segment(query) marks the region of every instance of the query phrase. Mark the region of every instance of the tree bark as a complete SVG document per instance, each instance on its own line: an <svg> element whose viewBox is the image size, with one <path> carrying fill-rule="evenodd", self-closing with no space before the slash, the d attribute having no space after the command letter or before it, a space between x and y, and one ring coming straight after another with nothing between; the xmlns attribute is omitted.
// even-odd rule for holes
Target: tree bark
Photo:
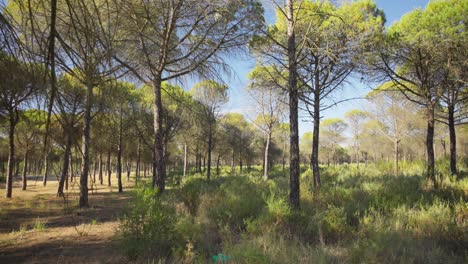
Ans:
<svg viewBox="0 0 468 264"><path fill-rule="evenodd" d="M111 169L111 153L112 152L108 151L107 159L106 170L107 168L108 183L109 188L111 185L111 172L112 174Z"/></svg>
<svg viewBox="0 0 468 264"><path fill-rule="evenodd" d="M47 148L45 152L44 163L44 171L43 182L43 186L46 186L48 178L47 179L49 168L50 163L49 158L49 151Z"/></svg>
<svg viewBox="0 0 468 264"><path fill-rule="evenodd" d="M80 195L79 204L80 208L89 206L88 199L88 180L89 168L90 140L91 118L91 109L93 101L93 85L88 82L86 89L86 98L84 118L83 142L82 151L83 151L82 158L82 168L80 178Z"/></svg>
<svg viewBox="0 0 468 264"><path fill-rule="evenodd" d="M434 110L432 106L430 106L428 110L427 131L426 138L426 142L427 164L427 174L429 181L431 181L435 188L437 188L437 183L435 177L435 166L434 145L434 135L435 123Z"/></svg>
<svg viewBox="0 0 468 264"><path fill-rule="evenodd" d="M69 164L71 148L72 143L71 138L71 137L67 132L67 141L65 149L63 164L62 171L60 179L57 193L57 197L63 197L64 193L63 190L65 181L67 177L67 173L69 169Z"/></svg>
<svg viewBox="0 0 468 264"><path fill-rule="evenodd" d="M137 153L137 159L136 170L135 181L137 182L140 176L141 164L141 140L140 138L138 142Z"/></svg>
<svg viewBox="0 0 468 264"><path fill-rule="evenodd" d="M184 157L183 172L183 177L187 176L186 175L187 168L187 164L188 152L187 145L185 142L184 147Z"/></svg>
<svg viewBox="0 0 468 264"><path fill-rule="evenodd" d="M290 194L289 199L290 207L297 210L300 206L300 202L299 165L299 144L298 121L298 102L297 79L296 45L294 23L294 11L293 0L287 0L287 17L288 53L288 62L289 78L288 82L289 86L289 106L290 114L289 112L290 126Z"/></svg>
<svg viewBox="0 0 468 264"><path fill-rule="evenodd" d="M264 161L263 176L264 180L267 180L269 176L268 177L269 165L268 167L269 161L269 157L271 138L271 131L268 131L267 136L264 153Z"/></svg>
<svg viewBox="0 0 468 264"><path fill-rule="evenodd" d="M27 186L27 178L28 160L28 152L26 149L23 159L23 164L24 162L22 177L22 190L26 190Z"/></svg>
<svg viewBox="0 0 468 264"><path fill-rule="evenodd" d="M209 126L208 143L208 152L207 175L207 179L210 180L211 174L211 164L212 140L213 135L211 120Z"/></svg>
<svg viewBox="0 0 468 264"><path fill-rule="evenodd" d="M457 166L456 161L457 163L456 138L455 122L454 113L454 106L450 106L448 109L448 125L449 129L450 147L450 170L452 175L457 175Z"/></svg>
<svg viewBox="0 0 468 264"><path fill-rule="evenodd" d="M118 187L118 191L119 193L123 192L122 179L122 141L123 135L122 116L122 108L121 110L119 120L118 142L117 157L117 171Z"/></svg>
<svg viewBox="0 0 468 264"><path fill-rule="evenodd" d="M99 169L99 173L98 175L100 184L103 185L103 166L102 153L99 153L99 159L98 163Z"/></svg>
<svg viewBox="0 0 468 264"><path fill-rule="evenodd" d="M15 113L10 113L9 122L9 147L8 164L6 182L6 198L11 198L12 196L13 174L15 167L15 145L14 143L15 129L17 122L17 118L15 117Z"/></svg>
<svg viewBox="0 0 468 264"><path fill-rule="evenodd" d="M153 172L153 177L156 177L156 184L160 193L164 192L165 188L166 170L166 166L164 156L164 145L163 141L162 120L162 108L161 85L161 73L154 79L154 110L153 108L154 116L154 160L153 162L156 166L156 171ZM154 182L153 185L154 188Z"/></svg>
<svg viewBox="0 0 468 264"><path fill-rule="evenodd" d="M313 173L314 181L314 187L316 192L320 190L321 183L319 167L319 145L320 123L320 96L319 91L317 85L316 87L314 97L314 113L313 120L314 124L313 129L312 152L311 165Z"/></svg>
<svg viewBox="0 0 468 264"><path fill-rule="evenodd" d="M394 175L397 176L398 176L399 172L399 144L400 140L397 138L395 138L394 141Z"/></svg>

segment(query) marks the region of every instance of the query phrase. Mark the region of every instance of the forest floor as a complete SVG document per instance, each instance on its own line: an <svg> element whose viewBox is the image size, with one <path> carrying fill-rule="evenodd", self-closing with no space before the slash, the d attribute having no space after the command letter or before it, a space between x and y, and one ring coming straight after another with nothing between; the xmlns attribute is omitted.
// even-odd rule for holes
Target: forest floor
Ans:
<svg viewBox="0 0 468 264"><path fill-rule="evenodd" d="M119 219L131 197L129 190L135 182L124 182L124 194L119 194L116 187L98 186L89 191L89 197L90 207L86 209L78 209L78 184L71 183L65 198L57 198L56 193L58 182L54 180L48 182L46 187L42 186L42 178L29 177L29 185L26 191L21 191L21 183L19 179L15 180L12 199L5 199L5 184L0 184L0 263L127 263L126 257L117 247L115 235L119 227Z"/></svg>

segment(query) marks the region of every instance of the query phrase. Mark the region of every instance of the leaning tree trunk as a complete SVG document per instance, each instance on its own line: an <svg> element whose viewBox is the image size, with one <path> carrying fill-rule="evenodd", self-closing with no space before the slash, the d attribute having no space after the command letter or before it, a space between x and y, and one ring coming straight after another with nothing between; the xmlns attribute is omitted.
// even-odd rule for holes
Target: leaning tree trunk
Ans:
<svg viewBox="0 0 468 264"><path fill-rule="evenodd" d="M22 177L22 190L26 190L27 186L27 178L28 160L28 152L26 149L23 159L23 164L24 162Z"/></svg>
<svg viewBox="0 0 468 264"><path fill-rule="evenodd" d="M456 138L455 123L454 112L454 108L455 107L451 106L448 109L448 125L449 129L450 147L450 170L452 175L457 175L457 166L456 162L457 158L456 149Z"/></svg>
<svg viewBox="0 0 468 264"><path fill-rule="evenodd" d="M64 195L63 189L64 187L65 182L67 178L67 173L69 169L69 164L71 148L72 143L71 138L71 137L67 132L67 141L65 149L64 158L61 176L60 179L57 193L57 197L63 197Z"/></svg>
<svg viewBox="0 0 468 264"><path fill-rule="evenodd" d="M93 96L93 84L88 83L86 88L86 97L84 119L83 141L82 154L82 168L80 178L80 195L79 204L80 208L89 206L88 199L88 181L90 153L90 140L91 118L91 111Z"/></svg>
<svg viewBox="0 0 468 264"><path fill-rule="evenodd" d="M427 124L426 144L427 162L427 174L429 181L433 184L436 189L437 187L437 183L435 177L435 165L434 142L434 135L435 123L434 110L431 103L429 103L430 105L428 109Z"/></svg>
<svg viewBox="0 0 468 264"><path fill-rule="evenodd" d="M313 173L314 181L314 187L316 191L319 191L321 184L320 174L319 167L319 137L320 131L319 133L320 127L320 91L317 83L315 90L314 97L314 111L313 122L314 124L313 129L312 152L311 161L311 165Z"/></svg>
<svg viewBox="0 0 468 264"><path fill-rule="evenodd" d="M165 188L166 170L166 166L164 156L164 145L163 141L162 120L162 108L161 85L161 75L159 74L156 78L154 82L154 107L153 111L154 115L154 154L153 163L156 168L153 172L153 178L156 178L156 183L153 182L153 188L155 184L156 184L160 193L164 192Z"/></svg>
<svg viewBox="0 0 468 264"><path fill-rule="evenodd" d="M14 143L15 129L17 121L15 115L15 113L10 113L9 124L9 146L8 165L6 181L6 198L11 198L12 196L13 173L15 168L15 147Z"/></svg>
<svg viewBox="0 0 468 264"><path fill-rule="evenodd" d="M267 180L269 176L268 177L269 165L269 157L271 138L271 131L268 131L267 136L264 153L263 176L264 180Z"/></svg>
<svg viewBox="0 0 468 264"><path fill-rule="evenodd" d="M289 88L289 103L290 135L290 195L289 200L291 208L298 209L300 205L300 191L299 176L300 170L299 165L299 144L298 121L298 101L297 78L296 46L294 24L294 9L293 0L287 0L287 21L288 49L288 60L289 78L288 82Z"/></svg>

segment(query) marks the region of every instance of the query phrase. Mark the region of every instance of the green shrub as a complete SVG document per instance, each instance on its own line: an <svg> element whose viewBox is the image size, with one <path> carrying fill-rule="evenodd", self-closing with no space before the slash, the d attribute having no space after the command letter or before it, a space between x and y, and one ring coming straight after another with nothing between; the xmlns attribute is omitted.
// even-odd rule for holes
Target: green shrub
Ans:
<svg viewBox="0 0 468 264"><path fill-rule="evenodd" d="M198 217L202 223L211 223L215 224L219 227L228 226L232 231L245 229L244 219L255 218L260 215L264 207L265 203L262 198L262 192L259 185L256 184L246 177L230 177L224 181L214 193L207 193L203 195L198 212Z"/></svg>
<svg viewBox="0 0 468 264"><path fill-rule="evenodd" d="M132 206L126 212L121 222L120 229L120 236L122 240L123 249L130 259L145 258L164 258L169 256L174 249L183 245L182 240L177 232L175 227L176 221L176 214L174 209L163 200L163 197L157 195L157 190L144 185L136 190Z"/></svg>

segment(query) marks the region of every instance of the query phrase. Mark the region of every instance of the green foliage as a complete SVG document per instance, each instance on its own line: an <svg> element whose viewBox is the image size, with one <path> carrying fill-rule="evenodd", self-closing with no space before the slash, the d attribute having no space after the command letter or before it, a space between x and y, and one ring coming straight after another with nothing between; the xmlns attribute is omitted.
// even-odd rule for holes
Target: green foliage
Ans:
<svg viewBox="0 0 468 264"><path fill-rule="evenodd" d="M142 185L134 191L134 201L122 220L120 228L120 235L122 239L122 246L124 251L131 259L135 259L139 257L167 257L175 247L180 246L180 238L175 230L176 214L173 208L159 195L155 189L145 185Z"/></svg>

